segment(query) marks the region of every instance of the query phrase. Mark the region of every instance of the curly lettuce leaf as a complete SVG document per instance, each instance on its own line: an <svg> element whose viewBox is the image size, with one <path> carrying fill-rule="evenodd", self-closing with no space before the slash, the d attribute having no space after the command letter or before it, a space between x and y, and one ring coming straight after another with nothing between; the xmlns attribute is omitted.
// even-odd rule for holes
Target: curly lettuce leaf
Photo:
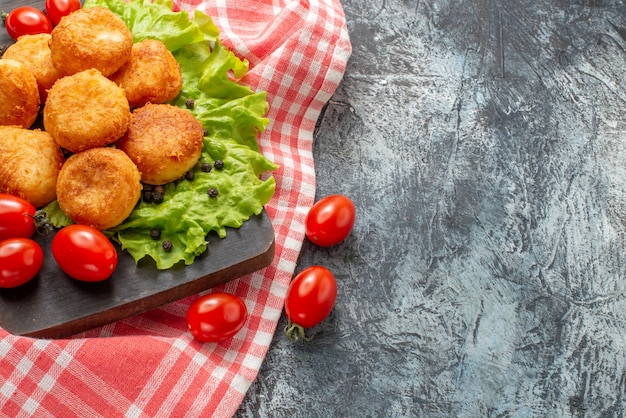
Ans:
<svg viewBox="0 0 626 418"><path fill-rule="evenodd" d="M219 42L219 33L209 16L196 10L191 21L186 11L173 12L171 0L86 0L85 7L103 6L108 8L122 18L133 34L135 41L151 38L163 41L179 63L183 79L182 92L171 103L185 109L188 98L194 100L194 107L188 110L203 124L207 134L204 139L202 155L194 170L194 180L182 179L165 185L164 202L157 204L140 201L129 217L120 225L106 232L138 262L145 257L152 257L158 269L167 269L180 262L190 264L207 249L207 234L213 230L221 238L226 237L226 227L238 228L253 215L258 215L274 194L275 181L272 176L262 180L262 174L279 168L259 152L257 136L270 123L265 116L268 106L265 92L256 93L238 82L248 71L248 62L238 58ZM201 171L202 163L214 164L217 159L224 162L224 170ZM51 204L47 209L55 219L67 221L59 207ZM160 240L154 240L149 236L152 228L158 228L161 232ZM163 251L162 240L169 240L173 243L171 251ZM218 197L208 197L208 188L218 189Z"/></svg>

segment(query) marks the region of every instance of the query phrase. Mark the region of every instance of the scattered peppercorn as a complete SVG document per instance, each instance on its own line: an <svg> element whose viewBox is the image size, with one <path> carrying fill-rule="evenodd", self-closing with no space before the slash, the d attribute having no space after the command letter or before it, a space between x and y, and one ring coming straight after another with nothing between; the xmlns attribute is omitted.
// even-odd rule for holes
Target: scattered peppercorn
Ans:
<svg viewBox="0 0 626 418"><path fill-rule="evenodd" d="M164 186L160 185L155 185L153 189L154 191L159 193L164 194L165 192Z"/></svg>
<svg viewBox="0 0 626 418"><path fill-rule="evenodd" d="M194 175L195 175L193 170L190 170L185 173L185 179L189 180L190 181L194 179Z"/></svg>
<svg viewBox="0 0 626 418"><path fill-rule="evenodd" d="M152 228L150 231L150 235L152 239L156 240L160 238L161 234L161 233L160 229L156 228Z"/></svg>
<svg viewBox="0 0 626 418"><path fill-rule="evenodd" d="M168 252L171 251L173 245L171 241L169 240L165 240L162 242L162 246L164 250L164 251Z"/></svg>
<svg viewBox="0 0 626 418"><path fill-rule="evenodd" d="M208 190L208 194L210 198L216 198L218 195L218 190L215 188L209 188Z"/></svg>
<svg viewBox="0 0 626 418"><path fill-rule="evenodd" d="M214 165L215 169L220 170L222 170L224 167L224 162L221 160L216 160L214 163Z"/></svg>
<svg viewBox="0 0 626 418"><path fill-rule="evenodd" d="M205 128L203 128L203 136L207 136L208 134L208 130Z"/></svg>
<svg viewBox="0 0 626 418"><path fill-rule="evenodd" d="M212 169L212 165L210 163L206 162L201 165L201 171L206 172L210 172Z"/></svg>
<svg viewBox="0 0 626 418"><path fill-rule="evenodd" d="M48 218L46 212L42 211L43 210L38 210L33 217L37 233L43 236L46 236L55 229L51 222Z"/></svg>
<svg viewBox="0 0 626 418"><path fill-rule="evenodd" d="M195 106L195 101L192 99L190 98L186 100L185 104L186 108L191 109Z"/></svg>
<svg viewBox="0 0 626 418"><path fill-rule="evenodd" d="M158 204L163 202L164 198L164 194L160 192L156 191L155 190L152 194L152 198L153 202Z"/></svg>
<svg viewBox="0 0 626 418"><path fill-rule="evenodd" d="M149 203L153 201L153 195L152 191L148 191L144 190L142 194L142 198L144 202Z"/></svg>

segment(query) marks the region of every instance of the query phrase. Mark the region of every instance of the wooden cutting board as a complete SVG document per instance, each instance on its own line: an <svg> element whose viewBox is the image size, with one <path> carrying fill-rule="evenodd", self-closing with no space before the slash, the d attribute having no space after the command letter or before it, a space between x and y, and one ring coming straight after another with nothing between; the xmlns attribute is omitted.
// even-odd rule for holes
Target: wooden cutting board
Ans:
<svg viewBox="0 0 626 418"><path fill-rule="evenodd" d="M146 258L137 265L129 254L118 249L119 264L116 270L110 278L103 282L87 283L72 279L61 271L51 255L51 244L54 234L35 237L46 254L43 266L37 277L24 285L14 289L0 289L0 326L12 334L42 338L61 338L128 317L160 306L230 281L263 268L270 264L274 256L274 231L266 211L257 216L253 216L238 229L227 229L227 236L221 240L216 234L210 234L208 250L189 266L179 265L167 270L157 270L153 260Z"/></svg>

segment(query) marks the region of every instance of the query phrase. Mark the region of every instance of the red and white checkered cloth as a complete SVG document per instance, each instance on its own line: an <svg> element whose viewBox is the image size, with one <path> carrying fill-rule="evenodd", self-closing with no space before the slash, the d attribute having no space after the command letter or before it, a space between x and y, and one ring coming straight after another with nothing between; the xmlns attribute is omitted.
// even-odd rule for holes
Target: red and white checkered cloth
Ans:
<svg viewBox="0 0 626 418"><path fill-rule="evenodd" d="M304 237L304 219L314 200L315 176L312 154L313 131L320 112L335 90L343 75L351 50L343 9L337 0L175 0L175 7L190 10L197 8L211 16L220 29L222 42L239 56L250 60L250 70L245 82L258 91L267 91L270 124L259 140L262 152L281 167L274 175L277 183L275 196L266 207L276 233L276 257L268 268L232 282L219 288L243 297L250 313L246 326L232 339L219 344L196 342L186 328L185 317L188 306L197 296L172 303L144 314L101 327L64 340L44 340L13 336L0 328L0 417L178 417L228 417L235 413L256 376L270 344L281 314L287 287L292 277Z"/></svg>

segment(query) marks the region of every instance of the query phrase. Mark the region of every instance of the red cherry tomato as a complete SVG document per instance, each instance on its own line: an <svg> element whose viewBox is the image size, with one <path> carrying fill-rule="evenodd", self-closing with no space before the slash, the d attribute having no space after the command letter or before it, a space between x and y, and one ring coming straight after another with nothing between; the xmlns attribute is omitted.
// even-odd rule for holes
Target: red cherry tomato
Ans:
<svg viewBox="0 0 626 418"><path fill-rule="evenodd" d="M42 266L44 254L40 246L34 241L28 238L10 238L0 242L0 288L12 288L24 284L36 276Z"/></svg>
<svg viewBox="0 0 626 418"><path fill-rule="evenodd" d="M36 211L35 207L27 201L19 197L8 194L0 193L0 240L17 237L30 238L35 232L36 228L34 218Z"/></svg>
<svg viewBox="0 0 626 418"><path fill-rule="evenodd" d="M325 247L335 245L341 242L348 236L351 231L355 221L356 211L354 204L348 197L341 195L330 195L320 200L314 204L307 215L305 223L306 235L312 242L320 246Z"/></svg>
<svg viewBox="0 0 626 418"><path fill-rule="evenodd" d="M42 11L30 6L20 6L8 13L4 18L5 27L9 35L15 40L20 36L30 34L51 33L53 26L51 20Z"/></svg>
<svg viewBox="0 0 626 418"><path fill-rule="evenodd" d="M196 340L203 342L217 342L225 340L235 335L244 325L248 316L247 308L243 300L238 296L226 293L217 292L205 295L194 301L189 308L186 317L186 322L191 333Z"/></svg>
<svg viewBox="0 0 626 418"><path fill-rule="evenodd" d="M297 341L298 337L307 339L304 335L304 329L313 327L323 321L331 312L335 303L337 292L336 280L329 270L321 266L311 266L299 273L291 282L288 289L285 304L285 312L289 323L285 328L285 334L291 339Z"/></svg>
<svg viewBox="0 0 626 418"><path fill-rule="evenodd" d="M51 248L53 256L60 268L71 277L77 280L89 282L101 281L109 278L117 266L118 260L118 255L112 243L101 231L89 226L74 224L60 229L53 239Z"/></svg>
<svg viewBox="0 0 626 418"><path fill-rule="evenodd" d="M81 8L81 4L80 0L45 0L45 9L48 16L52 22L55 27L59 23L62 17L66 16L72 12L77 10Z"/></svg>

